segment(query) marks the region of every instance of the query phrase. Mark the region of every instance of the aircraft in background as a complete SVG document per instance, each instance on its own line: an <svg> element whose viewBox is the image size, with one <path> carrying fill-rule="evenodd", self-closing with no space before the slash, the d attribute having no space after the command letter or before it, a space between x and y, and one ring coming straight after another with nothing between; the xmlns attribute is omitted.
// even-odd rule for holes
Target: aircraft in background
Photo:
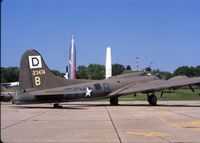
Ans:
<svg viewBox="0 0 200 143"><path fill-rule="evenodd" d="M19 82L9 82L5 83L1 83L1 86L3 86L7 88L9 88L19 86Z"/></svg>
<svg viewBox="0 0 200 143"><path fill-rule="evenodd" d="M12 100L14 93L15 92L10 89L5 88L7 87L1 86L1 90L0 101L9 102Z"/></svg>
<svg viewBox="0 0 200 143"><path fill-rule="evenodd" d="M200 84L200 77L189 78L185 76L179 76L172 78L168 80L159 80L156 76L152 75L148 75L143 72L138 72L116 76L103 80L82 80L84 79L67 80L60 77L54 75L49 69L45 63L40 53L35 50L27 50L23 55L21 60L20 67L19 82L20 92L17 96L13 96L12 103L15 104L24 104L47 103L54 103L55 108L59 107L59 103L63 102L84 101L94 100L106 98L110 98L110 105L118 105L118 97L131 94L142 93L146 93L148 101L150 105L157 105L157 98L154 93L157 91L162 91L165 89L174 88L178 88L184 86L189 86L192 88L193 84Z"/></svg>

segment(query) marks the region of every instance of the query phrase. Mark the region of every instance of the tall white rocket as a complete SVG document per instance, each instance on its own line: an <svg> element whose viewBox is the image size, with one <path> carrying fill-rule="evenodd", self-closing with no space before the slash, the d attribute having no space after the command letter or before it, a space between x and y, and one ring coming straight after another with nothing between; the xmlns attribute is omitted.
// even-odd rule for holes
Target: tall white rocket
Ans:
<svg viewBox="0 0 200 143"><path fill-rule="evenodd" d="M106 52L106 79L110 78L111 76L112 78L112 67L111 54L111 48L109 47L107 47Z"/></svg>
<svg viewBox="0 0 200 143"><path fill-rule="evenodd" d="M74 39L74 37L72 34L71 44L70 44L69 59L69 68L68 69L69 79L76 79L76 51Z"/></svg>

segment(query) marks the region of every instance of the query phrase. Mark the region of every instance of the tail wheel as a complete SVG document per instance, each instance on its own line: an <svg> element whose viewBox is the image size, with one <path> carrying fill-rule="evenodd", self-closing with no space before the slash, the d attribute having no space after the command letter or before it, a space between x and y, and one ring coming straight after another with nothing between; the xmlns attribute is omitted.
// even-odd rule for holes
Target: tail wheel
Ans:
<svg viewBox="0 0 200 143"><path fill-rule="evenodd" d="M149 96L148 97L148 101L150 105L156 106L157 104L157 97L153 94Z"/></svg>
<svg viewBox="0 0 200 143"><path fill-rule="evenodd" d="M115 105L113 106L118 105L118 97L116 96L112 97L110 99L110 105Z"/></svg>

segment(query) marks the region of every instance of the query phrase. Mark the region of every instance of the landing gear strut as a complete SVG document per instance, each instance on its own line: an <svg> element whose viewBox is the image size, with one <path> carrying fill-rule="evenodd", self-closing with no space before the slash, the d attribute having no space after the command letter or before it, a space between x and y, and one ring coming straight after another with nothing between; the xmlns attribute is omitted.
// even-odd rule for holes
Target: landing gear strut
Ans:
<svg viewBox="0 0 200 143"><path fill-rule="evenodd" d="M112 97L110 99L110 105L116 106L117 104L118 106L118 97L116 96Z"/></svg>
<svg viewBox="0 0 200 143"><path fill-rule="evenodd" d="M61 104L60 106L59 103L54 103L54 106L52 107L57 108L62 108Z"/></svg>
<svg viewBox="0 0 200 143"><path fill-rule="evenodd" d="M157 104L157 97L153 94L152 93L149 97L148 95L148 99L149 105L156 106Z"/></svg>

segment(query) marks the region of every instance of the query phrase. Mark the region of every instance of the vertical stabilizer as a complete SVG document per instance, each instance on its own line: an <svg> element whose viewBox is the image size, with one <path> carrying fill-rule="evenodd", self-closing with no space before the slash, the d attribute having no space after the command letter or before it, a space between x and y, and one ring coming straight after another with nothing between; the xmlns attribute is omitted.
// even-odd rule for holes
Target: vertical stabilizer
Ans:
<svg viewBox="0 0 200 143"><path fill-rule="evenodd" d="M19 85L21 90L34 89L46 89L59 87L72 85L88 82L88 80L71 80L67 80L58 76L55 76L50 70L44 61L43 58L39 52L35 50L27 50L23 55L21 59L20 66L19 81Z"/></svg>
<svg viewBox="0 0 200 143"><path fill-rule="evenodd" d="M20 89L33 89L31 88L38 89L45 89L58 87L71 85L81 83L86 81L74 80L66 80L63 78L56 76L53 74L45 63L40 53L35 50L28 50L23 54L20 65L19 82Z"/></svg>
<svg viewBox="0 0 200 143"><path fill-rule="evenodd" d="M109 47L107 47L106 52L106 79L110 78L111 76L112 78L112 67L111 54L111 48Z"/></svg>
<svg viewBox="0 0 200 143"><path fill-rule="evenodd" d="M35 50L28 50L23 54L20 65L19 82L20 89L28 89L35 88L44 89L56 87L65 85L65 83L64 79L61 78L54 75L49 69L45 63L40 53Z"/></svg>

